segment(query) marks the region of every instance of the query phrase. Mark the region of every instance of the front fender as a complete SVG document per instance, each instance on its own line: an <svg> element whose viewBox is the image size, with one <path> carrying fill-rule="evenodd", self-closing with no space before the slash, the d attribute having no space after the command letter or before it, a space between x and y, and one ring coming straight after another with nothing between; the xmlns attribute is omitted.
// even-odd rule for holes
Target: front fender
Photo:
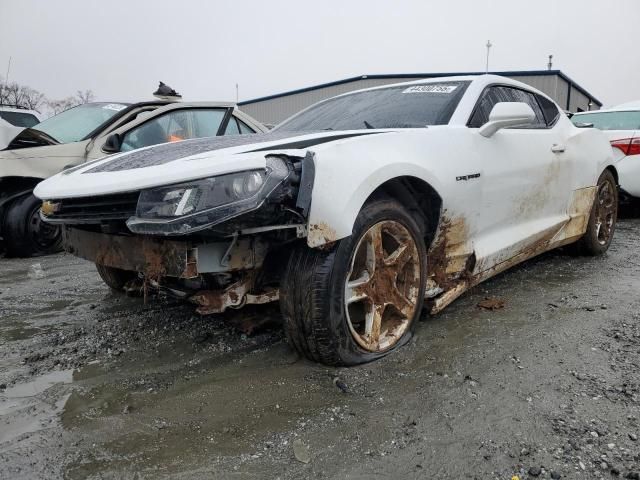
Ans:
<svg viewBox="0 0 640 480"><path fill-rule="evenodd" d="M308 224L307 245L312 248L331 243L351 235L357 215L370 195L385 182L394 178L406 176L418 178L428 183L438 192L441 188L440 181L429 171L416 161L394 161L389 159L397 158L399 152L390 146L386 148L384 142L379 142L376 149L372 150L366 159L362 157L363 152L349 151L351 146L347 144L315 153L314 157L315 175Z"/></svg>

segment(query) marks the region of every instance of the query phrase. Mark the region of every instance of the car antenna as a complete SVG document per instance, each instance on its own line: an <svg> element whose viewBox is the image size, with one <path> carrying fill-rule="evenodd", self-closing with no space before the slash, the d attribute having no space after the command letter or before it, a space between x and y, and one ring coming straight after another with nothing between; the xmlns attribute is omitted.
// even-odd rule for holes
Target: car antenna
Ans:
<svg viewBox="0 0 640 480"><path fill-rule="evenodd" d="M182 99L182 95L181 95L172 88L161 81L160 80L158 88L153 94L156 98L163 100L179 101Z"/></svg>

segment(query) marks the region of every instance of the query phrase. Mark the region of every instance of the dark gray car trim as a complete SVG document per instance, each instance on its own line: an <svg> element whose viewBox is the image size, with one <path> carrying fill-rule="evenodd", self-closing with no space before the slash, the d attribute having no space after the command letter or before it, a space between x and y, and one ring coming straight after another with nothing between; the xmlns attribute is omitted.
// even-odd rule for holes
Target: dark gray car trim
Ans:
<svg viewBox="0 0 640 480"><path fill-rule="evenodd" d="M236 147L244 145L254 145L289 138L293 138L319 132L270 132L262 134L252 134L202 138L162 144L120 155L113 159L83 172L83 173L112 172L161 165L190 156L226 148ZM249 149L240 153L244 153L288 149L307 148L311 146L355 136L376 134L376 132L361 132L363 133L339 134L329 134L325 136L285 143L254 149Z"/></svg>

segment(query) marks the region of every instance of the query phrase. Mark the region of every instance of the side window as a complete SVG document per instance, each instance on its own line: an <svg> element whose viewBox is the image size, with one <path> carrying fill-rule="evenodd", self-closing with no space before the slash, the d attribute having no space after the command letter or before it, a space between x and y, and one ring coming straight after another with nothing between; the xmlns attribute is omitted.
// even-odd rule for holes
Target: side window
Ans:
<svg viewBox="0 0 640 480"><path fill-rule="evenodd" d="M238 124L240 128L240 133L243 134L249 134L256 133L255 130L250 127L243 122L241 120L237 119Z"/></svg>
<svg viewBox="0 0 640 480"><path fill-rule="evenodd" d="M240 131L235 117L230 117L229 121L225 130L224 135L236 135L240 134Z"/></svg>
<svg viewBox="0 0 640 480"><path fill-rule="evenodd" d="M555 103L544 97L540 95L536 95L537 100L540 105L543 112L546 123L549 126L553 125L559 117L560 113Z"/></svg>
<svg viewBox="0 0 640 480"><path fill-rule="evenodd" d="M469 127L478 128L485 124L489 119L489 115L496 103L507 101L513 101L511 97L507 96L504 88L497 86L486 88L476 107L468 124Z"/></svg>
<svg viewBox="0 0 640 480"><path fill-rule="evenodd" d="M532 109L536 116L533 125L524 128L537 128L546 127L546 122L542 111L533 93L518 89L504 86L494 86L486 89L476 107L468 124L469 127L478 128L485 124L489 119L489 115L496 103L503 102L523 102L528 104Z"/></svg>
<svg viewBox="0 0 640 480"><path fill-rule="evenodd" d="M167 142L173 142L187 139L216 136L225 113L225 109L183 109L171 111L144 123L126 133L123 140L121 150L126 151Z"/></svg>
<svg viewBox="0 0 640 480"><path fill-rule="evenodd" d="M536 98L533 93L522 90L511 88L509 88L514 97L515 101L523 102L528 104L534 112L536 117L533 124L525 128L546 128L546 123L545 118Z"/></svg>

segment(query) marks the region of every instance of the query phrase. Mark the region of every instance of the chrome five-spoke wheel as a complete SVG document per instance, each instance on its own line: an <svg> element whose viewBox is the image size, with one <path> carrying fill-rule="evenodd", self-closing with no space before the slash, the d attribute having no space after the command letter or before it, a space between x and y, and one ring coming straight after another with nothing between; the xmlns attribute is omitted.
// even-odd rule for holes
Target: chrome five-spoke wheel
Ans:
<svg viewBox="0 0 640 480"><path fill-rule="evenodd" d="M406 227L397 221L387 220L375 224L366 231L357 244L345 285L345 311L350 331L356 341L363 349L373 352L382 352L394 346L407 330L414 317L418 303L421 277L421 268L416 241Z"/></svg>

